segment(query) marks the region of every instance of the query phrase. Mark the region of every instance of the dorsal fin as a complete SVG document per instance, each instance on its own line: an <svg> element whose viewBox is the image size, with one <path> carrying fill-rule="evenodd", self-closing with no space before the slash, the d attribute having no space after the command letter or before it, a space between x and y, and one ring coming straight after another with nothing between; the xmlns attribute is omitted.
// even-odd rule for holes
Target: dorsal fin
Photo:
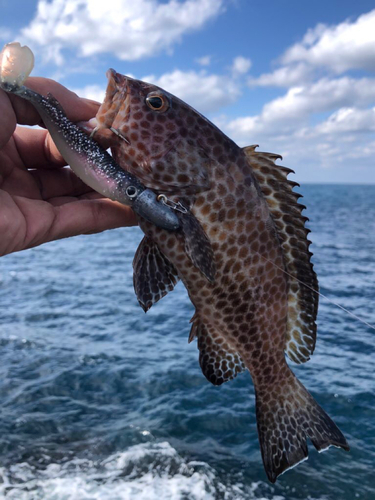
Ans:
<svg viewBox="0 0 375 500"><path fill-rule="evenodd" d="M288 317L285 350L289 358L298 363L306 362L314 351L316 339L316 320L318 305L318 294L312 290L318 291L318 281L310 261L312 254L309 250L310 242L307 237L309 230L305 227L305 223L308 219L301 214L305 206L298 203L299 194L293 192L293 188L300 185L287 179L288 174L294 171L275 164L276 159L282 159L279 155L255 151L256 146L250 146L243 149L255 176L265 197L275 224L278 235L282 248L287 273L295 278L289 280L288 303Z"/></svg>

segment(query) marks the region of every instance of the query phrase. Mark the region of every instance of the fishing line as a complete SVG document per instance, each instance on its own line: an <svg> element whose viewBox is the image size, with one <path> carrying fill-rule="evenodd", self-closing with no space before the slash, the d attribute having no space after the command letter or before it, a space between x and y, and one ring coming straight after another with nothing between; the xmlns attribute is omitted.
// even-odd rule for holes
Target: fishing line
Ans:
<svg viewBox="0 0 375 500"><path fill-rule="evenodd" d="M318 291L313 288L306 283L289 273L270 260L261 255L264 260L270 263L284 273L293 279L297 281L332 304L339 308L354 318L361 323L362 323L375 331L375 326L367 322L358 316L354 313L338 303L337 303L325 295Z"/></svg>

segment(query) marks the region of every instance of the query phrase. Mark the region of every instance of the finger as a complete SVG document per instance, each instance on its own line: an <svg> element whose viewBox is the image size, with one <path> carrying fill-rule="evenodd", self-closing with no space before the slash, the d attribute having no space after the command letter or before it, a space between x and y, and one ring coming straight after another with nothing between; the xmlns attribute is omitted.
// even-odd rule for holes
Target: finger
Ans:
<svg viewBox="0 0 375 500"><path fill-rule="evenodd" d="M17 121L15 113L8 96L4 91L0 89L0 109L1 115L0 136L0 149L2 149L6 143L7 144L15 129L17 124Z"/></svg>
<svg viewBox="0 0 375 500"><path fill-rule="evenodd" d="M88 192L90 193L86 193L79 196L65 196L50 198L47 202L54 206L59 206L77 201L84 200L90 200L105 199L105 197L93 191Z"/></svg>
<svg viewBox="0 0 375 500"><path fill-rule="evenodd" d="M30 170L29 172L36 182L40 190L41 198L44 200L50 200L50 198L68 196L77 197L92 191L93 190L77 177L71 169L67 168L61 168L63 169L51 170Z"/></svg>
<svg viewBox="0 0 375 500"><path fill-rule="evenodd" d="M18 224L14 221L13 225L16 231L9 240L9 244L3 254L37 246L46 242L82 234L96 233L119 227L137 225L137 219L134 213L130 208L107 199L85 200L75 201L56 207L45 201L31 199L16 196L12 198L8 197L13 203L12 208L14 212L14 204L22 215Z"/></svg>
<svg viewBox="0 0 375 500"><path fill-rule="evenodd" d="M74 122L88 120L96 114L100 104L88 99L81 99L73 92L53 80L39 77L31 77L26 80L25 85L29 88L45 96L50 93L59 101L69 119ZM39 115L31 103L15 95L9 94L9 98L12 102L17 119L17 123L28 125L35 125L40 124L41 120Z"/></svg>
<svg viewBox="0 0 375 500"><path fill-rule="evenodd" d="M137 224L137 220L136 216L130 207L125 206L107 199L99 199L97 200L81 200L55 207L55 218L54 223L49 234L49 240L54 240L74 236L81 234L88 234L101 232L105 230L128 226L132 226Z"/></svg>
<svg viewBox="0 0 375 500"><path fill-rule="evenodd" d="M35 91L46 96L49 92L61 103L68 118L74 122L88 120L95 116L100 104L88 99L81 99L77 95L58 83L52 80L38 77L26 79L26 85ZM17 123L25 125L42 125L41 118L31 103L20 97L4 91L0 88L0 114L2 122L0 128L0 149L8 142L16 127Z"/></svg>
<svg viewBox="0 0 375 500"><path fill-rule="evenodd" d="M14 138L19 156L26 168L46 169L66 166L66 162L60 153L47 130L18 126L14 134ZM108 141L106 137L103 138L98 136L100 144L106 149L111 145L110 141Z"/></svg>
<svg viewBox="0 0 375 500"><path fill-rule="evenodd" d="M100 106L101 104L101 103L95 100L87 98L81 97L79 98L83 101L84 101L90 105L92 105L96 107L96 108Z"/></svg>
<svg viewBox="0 0 375 500"><path fill-rule="evenodd" d="M65 161L55 145L48 131L43 129L36 129L25 127L17 127L17 128L14 134L14 138L19 156L26 168L39 168L43 169L48 168L62 167L66 165Z"/></svg>

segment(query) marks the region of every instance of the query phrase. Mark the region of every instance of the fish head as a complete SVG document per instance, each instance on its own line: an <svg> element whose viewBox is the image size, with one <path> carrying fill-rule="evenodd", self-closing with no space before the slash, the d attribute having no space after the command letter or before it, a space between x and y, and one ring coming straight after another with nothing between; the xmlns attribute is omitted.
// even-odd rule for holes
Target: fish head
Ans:
<svg viewBox="0 0 375 500"><path fill-rule="evenodd" d="M198 120L206 120L190 106L168 92L155 85L122 75L111 69L107 72L108 84L105 99L98 112L96 118L99 132L103 129L109 129L113 132L111 146L114 156L120 165L138 176L149 187L164 192L178 191L179 186L187 187L190 182L202 182L196 176L206 168L207 156L202 151L202 147L199 143L199 133ZM193 165L194 172L188 172L189 165ZM147 177L146 172L153 174Z"/></svg>

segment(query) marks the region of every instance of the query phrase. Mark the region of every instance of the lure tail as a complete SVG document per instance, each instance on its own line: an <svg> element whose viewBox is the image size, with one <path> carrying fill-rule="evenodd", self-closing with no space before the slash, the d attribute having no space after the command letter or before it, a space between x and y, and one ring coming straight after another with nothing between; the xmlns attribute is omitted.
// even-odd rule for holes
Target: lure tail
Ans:
<svg viewBox="0 0 375 500"><path fill-rule="evenodd" d="M308 451L306 439L308 437L318 451L323 451L331 446L340 447L347 451L349 447L344 436L335 424L314 399L286 365L286 377L280 377L278 381L263 385L258 385L256 393L256 406L257 422L260 445L264 466L269 479L273 484L279 475L308 458Z"/></svg>

